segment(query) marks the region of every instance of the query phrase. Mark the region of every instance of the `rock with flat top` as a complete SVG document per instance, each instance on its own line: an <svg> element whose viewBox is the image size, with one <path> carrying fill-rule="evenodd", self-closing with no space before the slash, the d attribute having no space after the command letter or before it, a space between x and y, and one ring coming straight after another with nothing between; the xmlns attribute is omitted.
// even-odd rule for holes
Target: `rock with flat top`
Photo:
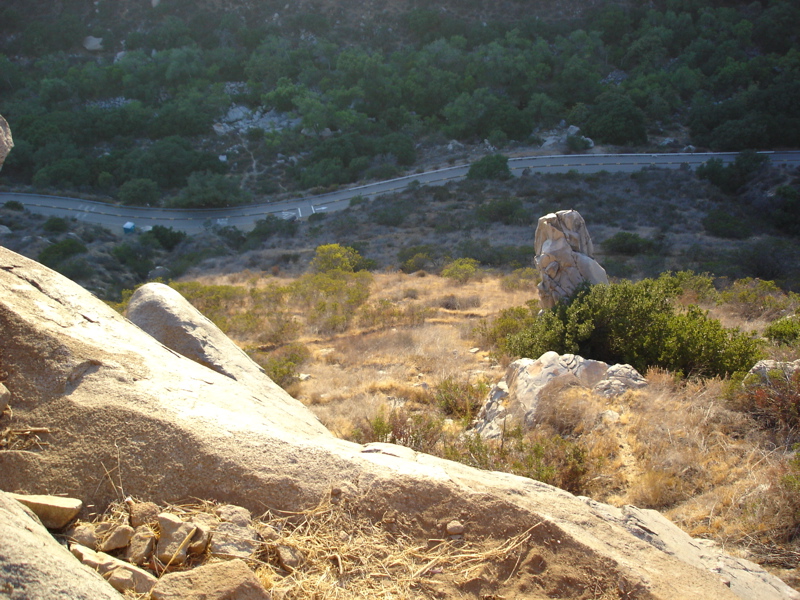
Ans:
<svg viewBox="0 0 800 600"><path fill-rule="evenodd" d="M192 361L163 345L76 284L49 269L0 247L0 360L14 395L14 418L32 427L49 427L53 433L46 450L39 452L0 452L2 486L41 493L54 488L100 508L118 499L119 488L108 480L108 470L113 464L126 489L159 504L190 497L241 506L255 512L270 510L295 512L319 506L320 500L329 497L332 485L347 491L348 508L379 520L389 514L403 515L402 532L423 540L442 534L438 526L461 514L469 515L470 535L500 544L535 527L535 543L558 541L566 551L548 553L548 569L536 575L537 585L571 598L586 595L585 581L596 582L595 596L619 597L624 588L650 600L732 600L738 596L704 565L667 552L653 541L637 537L621 523L602 514L571 494L537 481L505 473L489 472L385 443L365 446L319 433L298 410L261 385L257 389ZM746 598L759 599L759 585L781 590L786 599L799 596L774 577L753 588ZM531 582L529 574L513 573L508 585ZM750 564L735 563L729 579ZM709 548L722 560L724 552Z"/></svg>
<svg viewBox="0 0 800 600"><path fill-rule="evenodd" d="M140 566L147 564L152 556L154 550L156 538L154 533L150 527L146 525L141 525L136 528L125 553L126 560L132 564Z"/></svg>
<svg viewBox="0 0 800 600"><path fill-rule="evenodd" d="M122 600L120 594L92 569L85 567L51 536L32 511L6 494L0 491L0 598L14 600Z"/></svg>
<svg viewBox="0 0 800 600"><path fill-rule="evenodd" d="M115 524L103 537L99 544L97 549L102 552L109 552L118 549L127 547L134 533L134 529L128 525L120 524Z"/></svg>
<svg viewBox="0 0 800 600"><path fill-rule="evenodd" d="M157 504L150 502L136 502L131 500L126 502L128 510L130 523L132 527L137 528L143 525L153 525L157 523L158 516L161 511Z"/></svg>
<svg viewBox="0 0 800 600"><path fill-rule="evenodd" d="M188 547L196 531L196 527L190 523L182 521L179 517L170 513L162 513L158 515L159 537L155 555L162 563L177 566L181 565L185 562L188 552Z"/></svg>
<svg viewBox="0 0 800 600"><path fill-rule="evenodd" d="M535 264L541 275L541 281L538 285L540 305L545 310L568 298L586 281L590 284L609 283L604 269L593 259L593 246L585 222L580 214L574 210L563 210L548 214L539 219L535 235Z"/></svg>
<svg viewBox="0 0 800 600"><path fill-rule="evenodd" d="M221 522L213 529L210 544L210 552L212 556L225 559L236 558L250 558L260 549L261 543L257 531L248 525L241 525L231 522Z"/></svg>
<svg viewBox="0 0 800 600"><path fill-rule="evenodd" d="M72 543L77 543L92 549L96 549L99 539L96 533L94 524L90 523L79 522L69 528L66 532L67 539Z"/></svg>
<svg viewBox="0 0 800 600"><path fill-rule="evenodd" d="M77 544L73 544L69 547L72 553L80 562L94 570L104 577L113 588L121 592L130 591L139 594L145 594L149 592L157 580L152 574L138 567L104 553L95 551Z"/></svg>
<svg viewBox="0 0 800 600"><path fill-rule="evenodd" d="M151 600L271 600L271 596L242 559L235 559L230 561L207 564L188 571L169 573L163 576L151 591Z"/></svg>
<svg viewBox="0 0 800 600"><path fill-rule="evenodd" d="M76 518L83 506L81 499L44 495L27 495L10 493L11 497L26 506L35 513L45 527L49 529L60 529L64 527L71 521Z"/></svg>

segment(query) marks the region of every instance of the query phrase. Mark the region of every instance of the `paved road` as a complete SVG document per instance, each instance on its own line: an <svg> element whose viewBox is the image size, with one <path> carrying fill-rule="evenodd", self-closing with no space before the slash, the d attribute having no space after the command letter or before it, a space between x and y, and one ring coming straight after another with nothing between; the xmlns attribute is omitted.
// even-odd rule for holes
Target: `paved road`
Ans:
<svg viewBox="0 0 800 600"><path fill-rule="evenodd" d="M0 193L0 204L12 199L21 202L29 211L49 216L60 216L103 225L114 231L121 231L125 222L134 222L138 228L160 224L190 233L198 233L213 224L234 226L245 231L252 229L256 221L271 213L284 218L296 217L303 218L317 212L331 212L347 208L352 197L359 196L371 198L403 189L416 180L422 185L440 185L466 177L469 166L457 166L406 176L386 181L353 187L322 195L305 197L287 201L219 209L170 209L130 207L78 199L30 194ZM721 158L725 163L735 160L736 153L666 153L662 154L604 154L533 156L509 159L509 167L514 175L519 176L525 171L547 173L565 173L571 170L584 174L602 171L617 172L633 172L651 166L663 168L680 168L683 164L693 169L711 158ZM797 167L800 163L800 151L766 152L773 164Z"/></svg>

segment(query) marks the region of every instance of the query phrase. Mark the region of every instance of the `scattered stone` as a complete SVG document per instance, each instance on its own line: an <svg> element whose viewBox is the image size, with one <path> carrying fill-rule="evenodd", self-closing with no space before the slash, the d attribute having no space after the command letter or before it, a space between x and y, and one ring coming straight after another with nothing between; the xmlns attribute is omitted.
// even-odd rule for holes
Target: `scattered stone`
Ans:
<svg viewBox="0 0 800 600"><path fill-rule="evenodd" d="M619 396L630 390L640 389L647 386L647 380L635 369L631 366L626 364L618 364L609 367L603 379L594 386L593 391L598 394L607 398Z"/></svg>
<svg viewBox="0 0 800 600"><path fill-rule="evenodd" d="M559 302L571 296L582 283L587 282L591 284L608 283L608 279L604 269L593 259L593 245L584 221L580 214L574 210L564 210L548 214L539 219L535 235L535 263L543 279L538 285L541 307L545 310L553 307Z"/></svg>
<svg viewBox="0 0 800 600"><path fill-rule="evenodd" d="M5 386L0 382L0 414L8 407L11 398L11 394Z"/></svg>
<svg viewBox="0 0 800 600"><path fill-rule="evenodd" d="M169 573L163 576L151 591L151 600L271 600L271 596L259 581L243 560L235 559L228 561L208 564L189 571Z"/></svg>
<svg viewBox="0 0 800 600"><path fill-rule="evenodd" d="M193 516L190 523L197 528L188 547L188 553L191 555L199 555L204 553L208 547L212 536L212 533L218 522L216 518L205 513L200 513Z"/></svg>
<svg viewBox="0 0 800 600"><path fill-rule="evenodd" d="M259 550L260 542L257 532L251 526L242 526L232 522L224 522L219 524L212 534L210 546L210 552L212 556L220 558L249 558Z"/></svg>
<svg viewBox="0 0 800 600"><path fill-rule="evenodd" d="M465 529L464 525L460 521L456 520L451 520L446 526L446 534L452 536L457 535L461 535L464 533Z"/></svg>
<svg viewBox="0 0 800 600"><path fill-rule="evenodd" d="M147 275L148 280L164 279L165 280L169 278L172 272L166 267L161 266L157 266L150 270Z"/></svg>
<svg viewBox="0 0 800 600"><path fill-rule="evenodd" d="M134 534L134 529L128 525L116 524L102 539L97 549L102 552L107 552L128 546Z"/></svg>
<svg viewBox="0 0 800 600"><path fill-rule="evenodd" d="M152 556L155 545L156 536L150 527L146 525L141 525L136 528L126 551L126 560L132 564L140 566L149 563Z"/></svg>
<svg viewBox="0 0 800 600"><path fill-rule="evenodd" d="M617 411L609 410L604 411L599 415L598 420L602 423L606 425L614 424L620 422L620 415Z"/></svg>
<svg viewBox="0 0 800 600"><path fill-rule="evenodd" d="M0 574L0 598L12 600L120 600L119 594L95 572L76 561L74 557L50 535L31 510L11 498L9 494L0 491Z"/></svg>
<svg viewBox="0 0 800 600"><path fill-rule="evenodd" d="M77 523L66 532L67 538L72 542L94 549L96 549L98 542L98 537L95 531L95 527L92 523L80 522Z"/></svg>
<svg viewBox="0 0 800 600"><path fill-rule="evenodd" d="M767 382L771 373L782 373L786 377L792 377L796 371L800 370L800 360L789 362L784 362L772 360L760 360L750 370L745 380L752 379L752 376L759 376L763 382Z"/></svg>
<svg viewBox="0 0 800 600"><path fill-rule="evenodd" d="M298 379L301 381L306 381L312 378L312 374L302 373L298 375Z"/></svg>
<svg viewBox="0 0 800 600"><path fill-rule="evenodd" d="M221 521L233 523L240 526L245 526L249 525L252 519L250 511L243 507L232 505L221 505L215 509L215 513Z"/></svg>
<svg viewBox="0 0 800 600"><path fill-rule="evenodd" d="M480 351L480 348L476 347L469 349L470 354L471 353L474 354Z"/></svg>
<svg viewBox="0 0 800 600"><path fill-rule="evenodd" d="M9 493L11 497L26 506L35 513L45 527L49 529L61 529L76 517L83 506L82 500L57 496L41 495L26 495Z"/></svg>
<svg viewBox="0 0 800 600"><path fill-rule="evenodd" d="M157 558L164 564L181 565L186 561L190 541L197 528L189 523L184 522L177 516L170 513L159 513L158 518L160 533L156 551Z"/></svg>
<svg viewBox="0 0 800 600"><path fill-rule="evenodd" d="M157 580L152 574L136 566L120 560L101 552L97 552L79 544L73 544L70 548L73 555L85 565L96 571L106 579L116 589L121 592L130 591L140 594L145 594L149 592Z"/></svg>
<svg viewBox="0 0 800 600"><path fill-rule="evenodd" d="M303 563L303 554L297 549L290 546L279 544L276 548L279 564L286 571L291 572L298 568Z"/></svg>
<svg viewBox="0 0 800 600"><path fill-rule="evenodd" d="M125 502L128 507L129 517L131 526L137 528L143 525L149 524L153 525L157 523L160 509L155 503L149 502L135 502L130 500Z"/></svg>
<svg viewBox="0 0 800 600"><path fill-rule="evenodd" d="M8 227L4 225L0 225L0 235L8 235L12 233L12 230Z"/></svg>

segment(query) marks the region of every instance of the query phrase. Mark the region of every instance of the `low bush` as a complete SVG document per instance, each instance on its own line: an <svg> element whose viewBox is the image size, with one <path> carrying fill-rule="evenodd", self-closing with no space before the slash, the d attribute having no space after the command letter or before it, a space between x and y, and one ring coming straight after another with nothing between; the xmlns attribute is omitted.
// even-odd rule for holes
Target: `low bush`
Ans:
<svg viewBox="0 0 800 600"><path fill-rule="evenodd" d="M651 253L655 251L656 245L654 241L640 236L638 234L629 232L619 232L602 243L603 250L609 254L619 254L628 256L632 256Z"/></svg>
<svg viewBox="0 0 800 600"><path fill-rule="evenodd" d="M644 373L650 366L658 366L687 375L723 375L748 370L761 356L760 341L735 329L727 329L696 306L678 310L674 301L681 291L679 278L671 274L665 274L655 280L646 279L636 283L626 281L615 284L585 286L577 291L570 300L537 317L533 305L520 330L499 341L500 349L511 355L536 358L551 350L561 353L571 353L610 363L627 363ZM505 312L505 320L514 314Z"/></svg>
<svg viewBox="0 0 800 600"><path fill-rule="evenodd" d="M61 241L47 247L40 252L37 258L39 262L49 267L54 268L67 259L76 255L87 252L86 246L71 237Z"/></svg>
<svg viewBox="0 0 800 600"><path fill-rule="evenodd" d="M380 410L374 418L365 419L352 430L347 439L363 444L374 442L395 443L411 448L419 452L434 453L439 447L444 434L444 420L439 416L429 412L425 412L412 414L402 408L390 411L387 416L385 410Z"/></svg>
<svg viewBox="0 0 800 600"><path fill-rule="evenodd" d="M49 217L44 223L42 227L46 231L50 233L63 233L69 230L68 222L64 219L59 217Z"/></svg>
<svg viewBox="0 0 800 600"><path fill-rule="evenodd" d="M176 248L187 236L186 232L179 231L172 228L159 225L155 225L150 231L146 233L143 237L152 237L161 247L170 252Z"/></svg>
<svg viewBox="0 0 800 600"><path fill-rule="evenodd" d="M791 317L778 320L770 324L764 331L764 336L774 343L781 344L792 345L796 343L800 340L800 320L796 317Z"/></svg>
<svg viewBox="0 0 800 600"><path fill-rule="evenodd" d="M747 221L740 217L736 216L725 210L712 210L702 220L703 227L711 235L717 237L731 239L748 239L752 234L752 230Z"/></svg>
<svg viewBox="0 0 800 600"><path fill-rule="evenodd" d="M479 221L488 222L500 222L506 225L527 225L531 223L533 218L533 213L525 209L521 200L517 199L503 199L492 201L479 205L475 210L476 217Z"/></svg>
<svg viewBox="0 0 800 600"><path fill-rule="evenodd" d="M755 278L745 278L737 280L728 288L721 291L719 295L719 302L734 310L743 317L750 319L759 317L764 318L774 317L788 310L797 309L800 304L800 295L792 292L784 292L774 282Z"/></svg>
<svg viewBox="0 0 800 600"><path fill-rule="evenodd" d="M486 156L471 164L467 175L467 179L496 179L503 180L508 179L512 176L508 164L508 158L500 154L495 154Z"/></svg>
<svg viewBox="0 0 800 600"><path fill-rule="evenodd" d="M469 424L479 410L488 391L488 386L484 381L474 384L459 381L448 376L431 389L434 404L438 406L446 416L458 418Z"/></svg>
<svg viewBox="0 0 800 600"><path fill-rule="evenodd" d="M502 277L501 282L502 289L510 292L523 290L534 291L541 278L539 271L531 267L516 268L511 274Z"/></svg>
<svg viewBox="0 0 800 600"><path fill-rule="evenodd" d="M25 209L24 205L17 201L11 200L4 203L3 207L9 210L20 211L24 211Z"/></svg>
<svg viewBox="0 0 800 600"><path fill-rule="evenodd" d="M800 430L800 371L776 369L764 374L752 374L731 383L731 402L736 409L750 413L761 423L764 428L773 430L777 433L789 436L789 441L797 441Z"/></svg>
<svg viewBox="0 0 800 600"><path fill-rule="evenodd" d="M437 304L441 308L448 310L464 310L472 308L477 308L481 306L481 300L479 296L475 295L463 297L458 297L451 294L440 299Z"/></svg>
<svg viewBox="0 0 800 600"><path fill-rule="evenodd" d="M470 258L459 258L448 265L443 269L441 275L446 278L451 279L461 284L465 284L479 273L479 264L477 260Z"/></svg>
<svg viewBox="0 0 800 600"><path fill-rule="evenodd" d="M264 368L266 374L276 383L282 387L287 387L298 375L298 368L310 358L311 354L309 350L305 345L296 342L287 345L267 354L258 352L251 354L254 361Z"/></svg>

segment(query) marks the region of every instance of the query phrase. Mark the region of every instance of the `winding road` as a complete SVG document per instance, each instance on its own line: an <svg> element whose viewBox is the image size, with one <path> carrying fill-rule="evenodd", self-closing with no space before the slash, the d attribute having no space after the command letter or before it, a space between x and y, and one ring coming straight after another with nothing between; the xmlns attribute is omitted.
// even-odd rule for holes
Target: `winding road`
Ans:
<svg viewBox="0 0 800 600"><path fill-rule="evenodd" d="M199 233L211 225L234 226L245 231L252 229L256 221L270 214L285 218L305 218L317 212L331 212L347 208L353 197L373 198L403 189L416 180L421 185L440 185L465 178L469 169L469 165L446 168L348 188L325 194L277 202L216 209L175 209L122 206L73 198L15 193L0 193L0 204L12 200L22 203L30 211L39 214L72 218L89 223L96 223L121 233L124 223L132 222L139 228L156 225L163 225L192 234ZM600 172L632 172L649 167L678 169L685 165L693 169L712 158L718 158L727 163L735 159L737 153L665 153L661 154L597 154L536 156L509 158L509 167L514 175L519 176L524 172L565 173L571 170L584 174ZM800 151L762 152L769 157L773 165L791 167L800 166Z"/></svg>

